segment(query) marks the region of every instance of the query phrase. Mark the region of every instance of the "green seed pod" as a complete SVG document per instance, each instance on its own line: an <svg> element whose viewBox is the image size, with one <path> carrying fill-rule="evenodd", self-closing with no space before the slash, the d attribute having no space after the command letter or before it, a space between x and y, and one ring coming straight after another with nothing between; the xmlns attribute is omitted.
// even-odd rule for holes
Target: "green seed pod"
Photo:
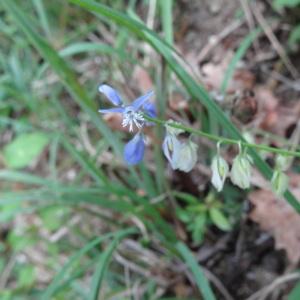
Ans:
<svg viewBox="0 0 300 300"><path fill-rule="evenodd" d="M275 170L272 177L271 182L273 192L279 197L282 197L285 191L287 190L288 186L289 179L287 175L283 172L280 170Z"/></svg>
<svg viewBox="0 0 300 300"><path fill-rule="evenodd" d="M250 187L251 171L251 159L247 154L243 153L239 152L241 153L233 160L233 163L230 176L232 182L236 185L242 189L246 189Z"/></svg>

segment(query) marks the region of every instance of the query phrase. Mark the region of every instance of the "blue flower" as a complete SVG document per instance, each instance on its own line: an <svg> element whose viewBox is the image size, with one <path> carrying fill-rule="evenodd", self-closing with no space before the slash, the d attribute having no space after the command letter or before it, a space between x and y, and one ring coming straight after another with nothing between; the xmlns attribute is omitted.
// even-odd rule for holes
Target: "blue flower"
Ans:
<svg viewBox="0 0 300 300"><path fill-rule="evenodd" d="M143 113L147 114L148 116L153 118L156 117L156 110L154 104L150 103L149 100L154 93L155 92L151 91L140 97L136 99L129 105L124 105L122 100L118 92L108 85L103 84L98 87L99 92L104 94L112 104L116 106L115 108L105 109L100 109L99 112L102 113L121 113L123 116L122 126L125 127L129 126L129 131L133 131L134 124L139 130L137 134L125 145L124 150L124 159L129 165L133 165L137 164L142 160L144 156L145 146L144 137L142 132L142 128L146 125L147 126L152 125L152 123L145 120Z"/></svg>
<svg viewBox="0 0 300 300"><path fill-rule="evenodd" d="M141 161L143 160L145 147L144 139L143 134L140 132L135 135L133 139L128 142L125 146L124 151L124 159L129 165L133 165L137 164Z"/></svg>
<svg viewBox="0 0 300 300"><path fill-rule="evenodd" d="M143 116L143 112L144 113L151 117L156 117L156 113L155 106L149 102L150 97L154 94L153 90L140 97L136 99L129 105L124 105L117 91L111 87L105 84L101 84L97 90L102 93L108 98L109 101L117 107L108 109L100 109L99 112L102 113L122 113L123 117L122 126L125 127L129 126L129 131L133 131L134 124L139 130L145 125L150 125L149 122L146 122Z"/></svg>

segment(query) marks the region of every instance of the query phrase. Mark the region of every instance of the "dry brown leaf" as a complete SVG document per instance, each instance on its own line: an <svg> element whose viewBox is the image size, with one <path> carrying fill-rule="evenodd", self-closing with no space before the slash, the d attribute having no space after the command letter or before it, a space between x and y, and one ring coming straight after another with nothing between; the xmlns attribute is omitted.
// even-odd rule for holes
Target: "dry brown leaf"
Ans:
<svg viewBox="0 0 300 300"><path fill-rule="evenodd" d="M215 90L220 90L222 84L229 64L234 54L230 51L227 51L227 53L223 54L221 61L215 62L211 62L204 64L202 68L202 72L204 76L204 80L205 84L209 86ZM239 68L234 72L232 80L229 82L227 90L230 92L234 91L245 90L253 89L255 82L255 75L251 72L243 68Z"/></svg>
<svg viewBox="0 0 300 300"><path fill-rule="evenodd" d="M272 90L265 85L256 87L255 92L256 98L259 104L259 126L263 129L284 137L287 129L292 125L297 123L300 116L300 103L296 101L290 102L284 101L281 103L279 99L275 96Z"/></svg>
<svg viewBox="0 0 300 300"><path fill-rule="evenodd" d="M202 73L204 74L204 78L205 84L212 87L212 89L216 90L220 90L221 85L223 81L224 76L226 69L226 67L230 61L231 57L226 56L228 57L222 61L216 64L211 62L208 63L202 66Z"/></svg>
<svg viewBox="0 0 300 300"><path fill-rule="evenodd" d="M253 191L249 196L249 200L255 207L249 215L250 219L258 223L262 229L270 233L274 237L276 249L284 249L290 262L293 264L297 264L300 259L300 215L285 201L276 199L276 197L271 191L263 190ZM292 189L298 199L300 196L299 183L299 176L296 176L298 179L292 180L292 185L297 180L297 189Z"/></svg>

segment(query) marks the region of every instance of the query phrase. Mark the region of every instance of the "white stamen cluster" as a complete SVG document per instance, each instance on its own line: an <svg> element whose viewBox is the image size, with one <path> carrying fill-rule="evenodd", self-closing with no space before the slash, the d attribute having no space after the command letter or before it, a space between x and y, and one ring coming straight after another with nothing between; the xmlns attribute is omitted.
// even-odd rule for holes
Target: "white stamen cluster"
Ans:
<svg viewBox="0 0 300 300"><path fill-rule="evenodd" d="M129 107L124 111L123 116L122 126L125 127L129 126L129 131L132 132L133 130L133 125L135 124L138 129L140 129L144 126L145 120L141 112L139 111L135 111L133 108Z"/></svg>

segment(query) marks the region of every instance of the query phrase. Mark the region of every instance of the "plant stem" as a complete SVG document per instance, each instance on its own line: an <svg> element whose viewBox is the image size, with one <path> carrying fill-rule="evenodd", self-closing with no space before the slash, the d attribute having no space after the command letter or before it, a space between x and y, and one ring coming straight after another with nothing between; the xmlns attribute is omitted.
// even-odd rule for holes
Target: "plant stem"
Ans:
<svg viewBox="0 0 300 300"><path fill-rule="evenodd" d="M148 121L155 123L159 125L167 125L174 128L182 129L187 132L195 134L209 139L214 141L223 143L228 144L236 144L240 143L243 147L253 148L268 152L289 156L300 157L300 152L292 151L287 150L278 148L271 147L263 144L254 144L243 141L228 138L222 137L216 135L210 134L200 130L180 124L169 122L167 123L166 121L155 118L152 118L144 114L144 118Z"/></svg>

